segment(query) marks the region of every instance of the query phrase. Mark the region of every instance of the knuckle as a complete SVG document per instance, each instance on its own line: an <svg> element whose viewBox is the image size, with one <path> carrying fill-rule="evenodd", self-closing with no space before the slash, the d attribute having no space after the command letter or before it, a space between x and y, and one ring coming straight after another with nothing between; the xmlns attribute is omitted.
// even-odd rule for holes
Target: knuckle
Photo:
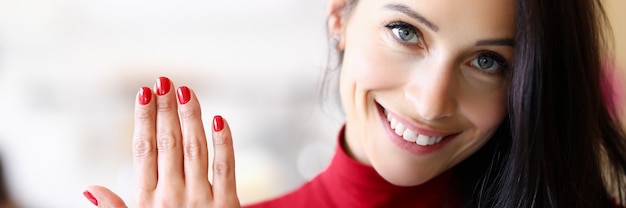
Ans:
<svg viewBox="0 0 626 208"><path fill-rule="evenodd" d="M184 144L183 153L185 158L193 159L198 158L202 150L200 145L198 142L194 141L189 141Z"/></svg>
<svg viewBox="0 0 626 208"><path fill-rule="evenodd" d="M218 147L221 146L226 146L230 144L229 141L229 139L227 139L226 135L220 135L216 137L215 136L214 142L214 146Z"/></svg>
<svg viewBox="0 0 626 208"><path fill-rule="evenodd" d="M175 103L168 101L170 100L164 99L159 99L159 100L157 103L157 111L160 112L170 112L175 111L177 107Z"/></svg>
<svg viewBox="0 0 626 208"><path fill-rule="evenodd" d="M185 120L191 120L199 118L201 118L201 112L200 108L194 107L185 107L187 108L182 108L178 111L180 111L180 117Z"/></svg>
<svg viewBox="0 0 626 208"><path fill-rule="evenodd" d="M146 136L139 136L133 143L133 155L137 158L144 158L151 154L153 150L151 142L150 143Z"/></svg>
<svg viewBox="0 0 626 208"><path fill-rule="evenodd" d="M174 148L176 144L176 141L172 135L167 133L158 133L156 138L157 142L157 150L160 151L166 151Z"/></svg>
<svg viewBox="0 0 626 208"><path fill-rule="evenodd" d="M195 208L206 207L208 203L204 200L201 199L196 196L195 196L188 198L186 204L186 208Z"/></svg>
<svg viewBox="0 0 626 208"><path fill-rule="evenodd" d="M174 207L170 204L172 204L171 200L168 199L170 198L160 198L160 200L159 198L155 204L157 204L157 207L167 208L172 207Z"/></svg>
<svg viewBox="0 0 626 208"><path fill-rule="evenodd" d="M133 207L149 207L151 203L152 199L147 193L142 192L141 194L135 193L135 195L133 199Z"/></svg>
<svg viewBox="0 0 626 208"><path fill-rule="evenodd" d="M157 199L155 203L156 207L165 208L172 208L176 207L174 205L175 203L170 200L169 197L167 198L161 198Z"/></svg>
<svg viewBox="0 0 626 208"><path fill-rule="evenodd" d="M214 161L214 171L216 175L220 176L224 176L228 175L233 171L231 166L225 161Z"/></svg>
<svg viewBox="0 0 626 208"><path fill-rule="evenodd" d="M173 207L171 208L178 207L182 207L183 201L183 195L180 191L168 190L167 190L158 195L159 196L155 199L155 203L156 207Z"/></svg>
<svg viewBox="0 0 626 208"><path fill-rule="evenodd" d="M156 118L154 113L149 110L144 108L140 108L135 111L135 118L140 121L154 121L155 119Z"/></svg>

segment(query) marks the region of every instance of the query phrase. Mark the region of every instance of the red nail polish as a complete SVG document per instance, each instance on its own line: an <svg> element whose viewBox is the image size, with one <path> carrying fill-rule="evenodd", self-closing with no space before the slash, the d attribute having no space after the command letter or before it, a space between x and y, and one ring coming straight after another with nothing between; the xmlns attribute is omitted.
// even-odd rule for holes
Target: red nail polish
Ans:
<svg viewBox="0 0 626 208"><path fill-rule="evenodd" d="M157 87L156 93L159 95L164 95L168 93L170 89L170 80L166 77L159 77L156 84L156 89Z"/></svg>
<svg viewBox="0 0 626 208"><path fill-rule="evenodd" d="M214 117L213 122L213 128L215 132L219 132L219 131L223 130L224 126L224 122L222 117L218 115Z"/></svg>
<svg viewBox="0 0 626 208"><path fill-rule="evenodd" d="M151 97L152 93L150 88L146 87L142 87L139 92L139 95L138 100L141 105L146 105L150 103L151 99Z"/></svg>
<svg viewBox="0 0 626 208"><path fill-rule="evenodd" d="M84 191L83 194L88 200L96 206L98 206L98 202L96 198L88 191Z"/></svg>
<svg viewBox="0 0 626 208"><path fill-rule="evenodd" d="M178 88L178 93L177 91L178 99L180 104L186 104L190 99L190 92L189 88L185 86L182 86Z"/></svg>

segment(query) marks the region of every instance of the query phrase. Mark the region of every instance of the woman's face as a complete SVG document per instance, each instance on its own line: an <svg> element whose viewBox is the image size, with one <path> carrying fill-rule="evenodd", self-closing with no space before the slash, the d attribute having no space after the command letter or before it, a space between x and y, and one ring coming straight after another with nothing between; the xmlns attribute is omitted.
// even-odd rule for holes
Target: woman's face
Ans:
<svg viewBox="0 0 626 208"><path fill-rule="evenodd" d="M342 21L329 24L332 31L338 31L342 40L338 47L345 50L341 71L340 89L343 106L346 113L346 140L349 154L360 162L372 165L382 177L393 184L406 186L422 184L454 166L474 153L486 143L506 115L506 104L507 85L505 77L512 61L515 28L514 11L514 1L510 0L360 0L351 12L345 14L337 13ZM330 0L336 3L343 0Z"/></svg>

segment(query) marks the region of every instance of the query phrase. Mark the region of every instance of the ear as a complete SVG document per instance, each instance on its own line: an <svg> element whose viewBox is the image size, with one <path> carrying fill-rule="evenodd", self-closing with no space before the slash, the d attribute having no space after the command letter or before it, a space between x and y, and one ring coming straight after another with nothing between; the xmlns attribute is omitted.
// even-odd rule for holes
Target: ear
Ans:
<svg viewBox="0 0 626 208"><path fill-rule="evenodd" d="M332 42L336 44L335 46L337 50L342 51L345 49L345 25L347 19L345 15L346 15L345 9L346 5L346 0L329 0L327 5L328 27L328 36L332 41Z"/></svg>

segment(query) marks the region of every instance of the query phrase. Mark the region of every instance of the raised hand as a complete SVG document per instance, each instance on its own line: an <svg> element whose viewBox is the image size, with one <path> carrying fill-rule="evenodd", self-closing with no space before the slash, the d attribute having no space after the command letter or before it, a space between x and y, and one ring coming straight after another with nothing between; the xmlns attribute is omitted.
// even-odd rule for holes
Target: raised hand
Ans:
<svg viewBox="0 0 626 208"><path fill-rule="evenodd" d="M214 116L212 127L213 149L213 182L209 182L208 153L207 144L204 127L201 118L201 110L200 105L193 91L187 87L181 86L173 93L174 85L168 78L160 77L157 81L154 92L149 87L142 87L138 93L135 108L135 123L133 141L134 171L134 202L132 207L170 207L174 208L195 207L240 207L237 195L234 169L235 165L232 139L230 129L226 120L219 116ZM90 186L83 194L98 207L112 208L127 207L120 197L106 188L99 186Z"/></svg>

